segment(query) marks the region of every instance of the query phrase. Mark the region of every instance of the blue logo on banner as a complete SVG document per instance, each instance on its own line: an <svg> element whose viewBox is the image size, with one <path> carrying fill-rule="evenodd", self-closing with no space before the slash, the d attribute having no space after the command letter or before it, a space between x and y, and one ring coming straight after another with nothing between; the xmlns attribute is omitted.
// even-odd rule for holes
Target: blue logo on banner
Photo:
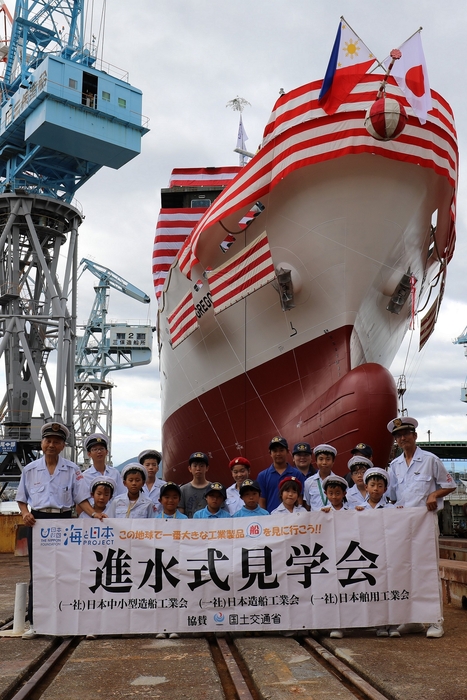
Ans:
<svg viewBox="0 0 467 700"><path fill-rule="evenodd" d="M213 618L216 623L216 624L220 624L224 623L225 619L225 617L223 613L216 613Z"/></svg>
<svg viewBox="0 0 467 700"><path fill-rule="evenodd" d="M77 526L71 523L68 527L41 527L41 546L45 546L62 545L67 546L72 544L81 546L86 545L92 545L92 546L113 544L114 540L114 532L112 527L105 525Z"/></svg>

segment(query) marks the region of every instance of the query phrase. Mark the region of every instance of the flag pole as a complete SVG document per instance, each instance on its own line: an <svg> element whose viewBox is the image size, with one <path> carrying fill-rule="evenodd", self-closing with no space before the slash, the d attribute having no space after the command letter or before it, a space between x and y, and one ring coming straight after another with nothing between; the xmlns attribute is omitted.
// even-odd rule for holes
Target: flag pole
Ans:
<svg viewBox="0 0 467 700"><path fill-rule="evenodd" d="M420 26L416 31L405 40L401 46L405 43L406 43L418 33L420 33L423 29L424 28Z"/></svg>
<svg viewBox="0 0 467 700"><path fill-rule="evenodd" d="M388 79L392 69L396 60L400 59L403 53L398 49L393 49L390 54L391 61L387 69L383 80L381 83L379 90L377 94L376 101L385 95L385 90Z"/></svg>
<svg viewBox="0 0 467 700"><path fill-rule="evenodd" d="M342 15L339 19L343 22L344 22L360 41L366 46L366 45L361 38L355 31L351 26L345 19ZM373 52L371 52L371 54L376 62L377 62L379 67L383 67L382 65Z"/></svg>
<svg viewBox="0 0 467 700"><path fill-rule="evenodd" d="M419 29L418 29L403 42L400 46L401 46L406 43L411 39L418 33L420 33L423 29L424 28L420 26ZM384 66L384 61L382 65L381 63L380 65L385 71ZM373 69L372 71L369 72L373 72Z"/></svg>

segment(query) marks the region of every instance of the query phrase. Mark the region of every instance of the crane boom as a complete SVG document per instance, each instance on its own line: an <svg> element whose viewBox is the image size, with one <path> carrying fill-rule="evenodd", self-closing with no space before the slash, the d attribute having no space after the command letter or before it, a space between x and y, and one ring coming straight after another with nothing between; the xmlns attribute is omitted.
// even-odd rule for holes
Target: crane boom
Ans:
<svg viewBox="0 0 467 700"><path fill-rule="evenodd" d="M136 300L146 304L150 303L150 297L142 291L111 270L100 265L88 259L83 258L80 263L83 272L87 269L98 278L101 286L109 286Z"/></svg>
<svg viewBox="0 0 467 700"><path fill-rule="evenodd" d="M111 270L90 260L83 258L79 266L82 271L88 270L99 280L95 287L95 299L82 336L77 339L75 366L74 428L76 439L77 462L86 467L89 463L89 457L84 448L85 436L95 432L105 432L111 439L112 423L112 393L113 385L108 379L108 373L150 363L152 356L152 337L153 327L149 324L130 324L126 322L107 322L107 315L109 304L110 288L114 289L142 303L149 303L150 299L148 295Z"/></svg>

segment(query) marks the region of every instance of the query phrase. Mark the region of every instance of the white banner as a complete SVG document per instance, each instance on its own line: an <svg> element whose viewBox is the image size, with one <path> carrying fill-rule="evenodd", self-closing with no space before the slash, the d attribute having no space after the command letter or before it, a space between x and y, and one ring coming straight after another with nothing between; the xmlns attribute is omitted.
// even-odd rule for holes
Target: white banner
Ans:
<svg viewBox="0 0 467 700"><path fill-rule="evenodd" d="M110 634L133 633L330 629L419 622L436 622L441 616L438 581L436 517L422 508L324 512L254 518L182 520L143 519L73 520L39 520L34 528L34 620L37 631L44 634Z"/></svg>

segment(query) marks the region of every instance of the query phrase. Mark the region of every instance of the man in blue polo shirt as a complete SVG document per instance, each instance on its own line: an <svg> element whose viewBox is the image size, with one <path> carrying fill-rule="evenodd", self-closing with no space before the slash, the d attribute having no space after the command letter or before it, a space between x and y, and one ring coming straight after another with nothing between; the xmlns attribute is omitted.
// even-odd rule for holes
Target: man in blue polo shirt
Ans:
<svg viewBox="0 0 467 700"><path fill-rule="evenodd" d="M260 507L264 508L270 512L280 505L279 483L285 476L295 476L301 483L303 488L305 479L302 473L296 468L287 463L288 452L289 453L287 440L283 437L279 436L274 436L269 445L269 450L272 460L272 464L266 469L259 473L257 480L261 488L261 497L259 503Z"/></svg>

